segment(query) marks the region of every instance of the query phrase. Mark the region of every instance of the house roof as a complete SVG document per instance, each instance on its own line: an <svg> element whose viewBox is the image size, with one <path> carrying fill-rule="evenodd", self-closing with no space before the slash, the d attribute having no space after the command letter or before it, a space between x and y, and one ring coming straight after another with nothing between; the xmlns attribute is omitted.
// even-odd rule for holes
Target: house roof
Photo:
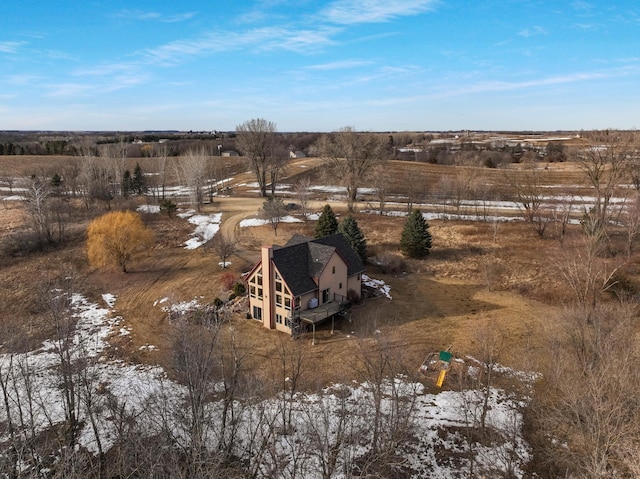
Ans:
<svg viewBox="0 0 640 479"><path fill-rule="evenodd" d="M337 252L347 266L347 275L352 276L364 271L364 267L359 257L342 234L337 233L323 238L312 240L301 235L294 235L284 247L273 247L273 262L294 296L299 296L317 289L317 285L313 278L318 277L334 253Z"/></svg>

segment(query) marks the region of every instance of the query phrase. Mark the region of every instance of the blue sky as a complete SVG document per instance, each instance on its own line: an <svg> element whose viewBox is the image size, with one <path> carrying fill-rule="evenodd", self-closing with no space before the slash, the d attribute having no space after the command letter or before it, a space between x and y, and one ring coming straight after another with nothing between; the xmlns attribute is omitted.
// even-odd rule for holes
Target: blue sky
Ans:
<svg viewBox="0 0 640 479"><path fill-rule="evenodd" d="M5 5L0 33L0 129L95 130L230 130L247 119L262 117L277 123L279 131L330 131L345 126L374 131L430 130L542 130L640 127L640 4L634 1L422 0L313 0L203 1L101 1L21 0Z"/></svg>

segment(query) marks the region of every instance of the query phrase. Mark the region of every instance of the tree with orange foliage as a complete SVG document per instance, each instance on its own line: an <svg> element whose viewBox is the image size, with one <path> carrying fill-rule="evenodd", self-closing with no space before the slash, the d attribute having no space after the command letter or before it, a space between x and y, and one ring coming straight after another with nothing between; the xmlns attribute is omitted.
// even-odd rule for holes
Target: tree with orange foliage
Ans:
<svg viewBox="0 0 640 479"><path fill-rule="evenodd" d="M113 211L99 217L92 221L89 225L87 233L87 245L89 262L94 266L99 267L113 265L121 267L123 272L127 272L126 268L132 257L136 252L150 248L153 243L153 232L145 226L137 213L130 211Z"/></svg>

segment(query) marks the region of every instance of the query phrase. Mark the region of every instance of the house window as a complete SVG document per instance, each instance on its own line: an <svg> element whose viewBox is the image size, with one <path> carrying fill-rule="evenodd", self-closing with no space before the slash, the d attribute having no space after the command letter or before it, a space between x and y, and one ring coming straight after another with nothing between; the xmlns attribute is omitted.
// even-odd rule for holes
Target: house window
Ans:
<svg viewBox="0 0 640 479"><path fill-rule="evenodd" d="M342 284L340 281L339 285L339 289L342 290Z"/></svg>
<svg viewBox="0 0 640 479"><path fill-rule="evenodd" d="M291 309L291 298L289 297L285 297L284 300L284 304L286 309Z"/></svg>
<svg viewBox="0 0 640 479"><path fill-rule="evenodd" d="M330 301L330 288L328 288L322 291L322 303L325 303Z"/></svg>
<svg viewBox="0 0 640 479"><path fill-rule="evenodd" d="M257 284L260 286L262 286L262 277L263 276L259 275L257 277Z"/></svg>
<svg viewBox="0 0 640 479"><path fill-rule="evenodd" d="M332 268L332 273L335 274L335 264Z"/></svg>
<svg viewBox="0 0 640 479"><path fill-rule="evenodd" d="M254 285L250 285L250 293L251 297L256 297L256 287Z"/></svg>
<svg viewBox="0 0 640 479"><path fill-rule="evenodd" d="M282 292L282 283L278 281L276 281L275 286L276 291L281 292Z"/></svg>
<svg viewBox="0 0 640 479"><path fill-rule="evenodd" d="M299 296L294 298L294 307L296 310L300 310L301 304L301 297Z"/></svg>
<svg viewBox="0 0 640 479"><path fill-rule="evenodd" d="M276 314L276 323L279 324L283 324L283 316L279 314Z"/></svg>
<svg viewBox="0 0 640 479"><path fill-rule="evenodd" d="M256 320L262 320L262 308L261 308L257 306L253 306L253 318Z"/></svg>
<svg viewBox="0 0 640 479"><path fill-rule="evenodd" d="M280 280L281 278L278 272L276 270L275 274L275 278L276 280Z"/></svg>
<svg viewBox="0 0 640 479"><path fill-rule="evenodd" d="M284 292L286 295L290 295L290 291L288 290L286 286L284 288Z"/></svg>
<svg viewBox="0 0 640 479"><path fill-rule="evenodd" d="M256 282L256 277L255 275L251 277L249 282L255 284Z"/></svg>
<svg viewBox="0 0 640 479"><path fill-rule="evenodd" d="M258 287L257 292L258 299L263 299L263 289Z"/></svg>
<svg viewBox="0 0 640 479"><path fill-rule="evenodd" d="M280 294L276 294L276 305L278 306L282 306L282 295Z"/></svg>

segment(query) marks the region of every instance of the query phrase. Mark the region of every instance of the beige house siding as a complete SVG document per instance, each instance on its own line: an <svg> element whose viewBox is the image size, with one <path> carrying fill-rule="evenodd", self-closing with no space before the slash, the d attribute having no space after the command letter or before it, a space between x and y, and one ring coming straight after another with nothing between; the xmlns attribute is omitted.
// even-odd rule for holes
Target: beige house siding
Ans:
<svg viewBox="0 0 640 479"><path fill-rule="evenodd" d="M347 294L349 290L353 290L354 291L360 296L362 288L361 274L357 274L348 278L347 283Z"/></svg>
<svg viewBox="0 0 640 479"><path fill-rule="evenodd" d="M337 253L333 253L326 266L318 279L318 304L322 304L326 302L330 302L334 300L334 295L337 294L346 297L347 287L347 266ZM329 295L324 295L327 290Z"/></svg>
<svg viewBox="0 0 640 479"><path fill-rule="evenodd" d="M278 263L287 256L277 256L274 261L274 250L272 246L264 245L261 250L261 260L248 275L247 279L249 302L249 312L253 319L261 321L262 325L269 329L274 329L291 334L291 320L302 312L309 310L310 300L315 300L317 307L329 302L341 302L346 298L350 289L359 292L361 285L360 274L348 277L349 266L340 253L336 250L327 258L320 255L320 260L324 266L321 271L316 271L317 277L307 277L307 280L291 285L301 289L301 283L305 289L314 287L314 290L306 293L297 298L293 296L290 287L285 281L276 264L284 268L295 268L297 263L288 262ZM289 270L283 269L284 273L291 274ZM302 263L301 267L309 268Z"/></svg>

